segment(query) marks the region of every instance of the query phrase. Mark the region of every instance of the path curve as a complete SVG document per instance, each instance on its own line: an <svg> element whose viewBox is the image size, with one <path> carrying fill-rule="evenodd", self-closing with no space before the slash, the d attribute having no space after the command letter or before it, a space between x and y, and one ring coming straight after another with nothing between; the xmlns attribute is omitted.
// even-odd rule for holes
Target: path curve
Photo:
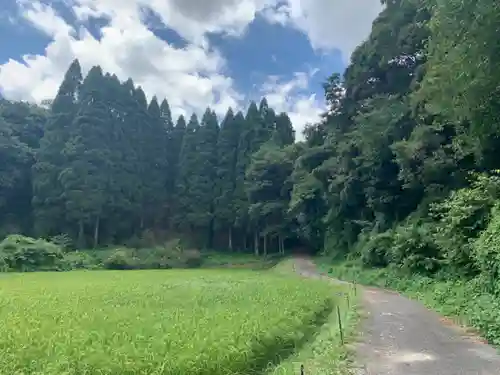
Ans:
<svg viewBox="0 0 500 375"><path fill-rule="evenodd" d="M500 355L495 349L483 343L477 338L467 334L463 329L459 328L418 302L411 300L396 293L375 288L363 287L362 291L363 313L366 316L362 324L359 342L356 346L357 361L360 367L357 371L356 375L500 375ZM306 277L327 277L319 274L311 260L306 258L296 258L295 263L297 271Z"/></svg>

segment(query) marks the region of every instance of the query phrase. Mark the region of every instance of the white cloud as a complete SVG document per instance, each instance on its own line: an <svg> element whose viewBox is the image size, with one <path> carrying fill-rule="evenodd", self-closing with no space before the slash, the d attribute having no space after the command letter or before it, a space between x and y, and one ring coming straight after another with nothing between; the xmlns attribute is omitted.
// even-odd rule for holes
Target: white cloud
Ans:
<svg viewBox="0 0 500 375"><path fill-rule="evenodd" d="M39 102L53 97L68 66L74 58L78 58L86 71L93 65L99 65L106 71L113 72L122 80L132 77L137 84L141 85L149 96L168 97L175 114L193 110L200 112L209 104L219 113L223 112L222 104L236 107L242 98L233 88L233 79L222 74L225 62L220 54L201 45L189 44L185 49L177 49L158 38L140 21L138 4L127 0L120 4L115 0L100 1L91 8L88 0L83 0L75 10L80 17L92 15L109 17L110 23L101 29L101 37L98 41L85 28L80 28L77 36L74 28L67 23L50 7L37 2L21 2L22 16L34 26L52 38L43 55L25 56L22 62L11 60L0 67L0 85L5 96L9 98L27 100ZM214 99L221 97L220 102Z"/></svg>
<svg viewBox="0 0 500 375"><path fill-rule="evenodd" d="M91 0L51 0L70 6L78 23L70 26L52 6L37 0L17 0L23 20L47 35L51 40L43 54L24 56L21 61L11 60L0 66L0 88L5 97L39 102L53 97L68 66L75 57L79 59L85 72L93 65L99 65L106 71L113 72L122 80L132 77L135 83L142 86L149 97L156 95L160 98L167 97L175 114L184 114L194 111L201 113L208 104L220 115L230 106L240 110L244 96L235 90L233 79L225 73L226 60L208 42L207 33L222 33L236 37L241 35L259 12L271 21L296 27L306 34L315 48L339 48L347 57L360 41L368 35L371 22L380 8L377 0L353 0L349 2L338 0ZM285 81L277 77L270 77L260 90L276 110L289 112L299 135L305 123L315 121L325 108L322 99L308 93L308 83L311 73L297 73L293 79ZM163 24L173 29L188 42L187 48L179 49L156 37L147 27L143 8L153 10ZM100 38L96 40L82 24L90 17L101 17L108 20L108 24L100 29Z"/></svg>
<svg viewBox="0 0 500 375"><path fill-rule="evenodd" d="M54 37L58 35L64 35L71 34L74 30L62 19L58 16L53 8L45 4L38 2L34 2L28 8L27 4L29 4L27 0L24 0L19 2L23 7L23 17L31 23L32 25L48 35Z"/></svg>
<svg viewBox="0 0 500 375"><path fill-rule="evenodd" d="M196 0L70 0L75 2L74 11L81 20L91 16L103 16L111 18L118 24L124 26L131 21L134 22L138 17L138 7L146 7L154 10L164 24L175 30L184 38L190 42L200 45L207 46L206 34L220 32L231 35L241 35L249 24L255 17L256 13L276 3L277 0L208 0L204 1Z"/></svg>
<svg viewBox="0 0 500 375"><path fill-rule="evenodd" d="M308 93L309 79L317 73L316 69L309 72L297 72L291 80L285 81L279 79L279 77L271 76L264 84L261 89L261 94L266 97L270 106L278 112L287 112L295 128L297 139L302 139L302 133L306 124L316 122L321 114L325 112L326 108L323 98L318 99L315 94Z"/></svg>
<svg viewBox="0 0 500 375"><path fill-rule="evenodd" d="M352 52L369 34L373 21L382 9L381 0L353 0L349 1L341 0L284 0L276 7L267 8L262 14L271 22L282 24L291 24L306 34L314 48L328 50L334 48L341 50L345 62L349 61Z"/></svg>

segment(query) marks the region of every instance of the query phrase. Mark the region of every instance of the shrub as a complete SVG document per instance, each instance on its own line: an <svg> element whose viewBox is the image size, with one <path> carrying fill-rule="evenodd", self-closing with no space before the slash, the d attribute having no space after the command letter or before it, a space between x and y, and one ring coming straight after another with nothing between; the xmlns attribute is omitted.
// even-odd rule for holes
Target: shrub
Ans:
<svg viewBox="0 0 500 375"><path fill-rule="evenodd" d="M74 243L70 235L66 233L63 233L58 235L51 237L49 241L61 247L61 249L66 250L72 250L75 248Z"/></svg>
<svg viewBox="0 0 500 375"><path fill-rule="evenodd" d="M491 220L486 229L482 231L478 239L473 244L473 257L481 272L480 277L482 283L490 293L500 291L497 287L500 274L500 244L499 240L500 236L500 205L498 204L492 209Z"/></svg>
<svg viewBox="0 0 500 375"><path fill-rule="evenodd" d="M55 244L41 239L35 239L19 235L8 235L0 244L0 253L4 263L8 269L16 271L56 270L63 269L63 253L61 247Z"/></svg>
<svg viewBox="0 0 500 375"><path fill-rule="evenodd" d="M115 249L102 260L104 268L109 269L118 269L122 270L131 269L160 269L183 268L193 268L201 266L202 262L201 252L194 250L184 250L179 240L171 240L163 245L149 248L132 249L128 248L123 248Z"/></svg>
<svg viewBox="0 0 500 375"><path fill-rule="evenodd" d="M411 222L397 228L394 233L393 242L390 252L390 262L398 266L406 272L410 273L415 272L423 274L429 274L437 272L442 262L438 247L433 240L432 231L429 223L421 223Z"/></svg>
<svg viewBox="0 0 500 375"><path fill-rule="evenodd" d="M188 250L184 251L183 255L185 264L186 264L186 267L191 268L196 268L201 266L203 262L202 257L200 251L196 250L192 249L194 250Z"/></svg>
<svg viewBox="0 0 500 375"><path fill-rule="evenodd" d="M108 269L117 270L127 270L140 268L137 261L133 256L132 250L125 248L120 248L115 250L104 260L103 264L104 268Z"/></svg>
<svg viewBox="0 0 500 375"><path fill-rule="evenodd" d="M363 265L371 267L384 267L388 265L387 253L390 252L394 240L392 231L385 231L387 232L380 233L370 236L366 240L361 239L359 246L360 259L361 259Z"/></svg>
<svg viewBox="0 0 500 375"><path fill-rule="evenodd" d="M448 198L441 202L431 206L431 214L440 224L436 226L437 232L435 237L441 251L447 262L456 274L464 274L468 276L474 276L478 274L478 267L474 261L472 243L488 225L492 208L500 197L500 176L497 171L490 174L473 174L470 186L452 192Z"/></svg>
<svg viewBox="0 0 500 375"><path fill-rule="evenodd" d="M0 255L0 272L7 272L9 269L8 265L3 254L1 252Z"/></svg>
<svg viewBox="0 0 500 375"><path fill-rule="evenodd" d="M69 270L78 269L94 269L99 268L99 263L97 259L89 253L82 251L75 251L73 252L69 252L64 255L64 259L65 269Z"/></svg>
<svg viewBox="0 0 500 375"><path fill-rule="evenodd" d="M138 268L156 268L160 269L179 268L190 268L199 267L202 262L201 253L196 250L185 250L179 240L175 239L167 242L163 245L147 249L139 249L134 251L134 257L139 260Z"/></svg>

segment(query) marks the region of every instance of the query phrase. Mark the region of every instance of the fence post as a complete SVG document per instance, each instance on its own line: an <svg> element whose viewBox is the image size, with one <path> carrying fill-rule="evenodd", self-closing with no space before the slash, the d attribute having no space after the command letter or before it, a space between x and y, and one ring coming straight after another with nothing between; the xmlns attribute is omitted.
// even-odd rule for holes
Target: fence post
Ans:
<svg viewBox="0 0 500 375"><path fill-rule="evenodd" d="M338 320L339 330L341 342L342 346L344 344L344 340L342 324L341 319L340 308L338 304L337 306L337 310Z"/></svg>

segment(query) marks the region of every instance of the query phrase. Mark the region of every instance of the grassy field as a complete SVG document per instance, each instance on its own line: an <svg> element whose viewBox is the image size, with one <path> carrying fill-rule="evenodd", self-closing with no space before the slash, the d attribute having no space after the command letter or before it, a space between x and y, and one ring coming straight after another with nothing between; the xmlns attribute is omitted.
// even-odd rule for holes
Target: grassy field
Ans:
<svg viewBox="0 0 500 375"><path fill-rule="evenodd" d="M272 271L226 270L172 270L168 271L80 271L65 273L6 274L0 277L0 374L7 374L229 374L243 374L262 373L292 352L314 333L320 324L330 316L334 297L331 286L324 282L313 280L306 280Z"/></svg>
<svg viewBox="0 0 500 375"><path fill-rule="evenodd" d="M344 375L351 374L353 355L352 346L343 344L352 344L356 339L358 325L360 318L358 306L358 294L352 285L335 285L329 284L335 299L335 307L312 340L309 341L292 355L267 371L265 375L299 375L302 364L306 374L323 375ZM289 261L285 261L278 264L277 271L285 273L290 271ZM342 327L342 338L340 332L340 327ZM339 326L339 317L341 322Z"/></svg>
<svg viewBox="0 0 500 375"><path fill-rule="evenodd" d="M264 257L246 253L235 253L207 252L203 252L203 261L202 266L205 268L235 268L254 269L254 270L271 268L283 260L283 257L275 254Z"/></svg>

